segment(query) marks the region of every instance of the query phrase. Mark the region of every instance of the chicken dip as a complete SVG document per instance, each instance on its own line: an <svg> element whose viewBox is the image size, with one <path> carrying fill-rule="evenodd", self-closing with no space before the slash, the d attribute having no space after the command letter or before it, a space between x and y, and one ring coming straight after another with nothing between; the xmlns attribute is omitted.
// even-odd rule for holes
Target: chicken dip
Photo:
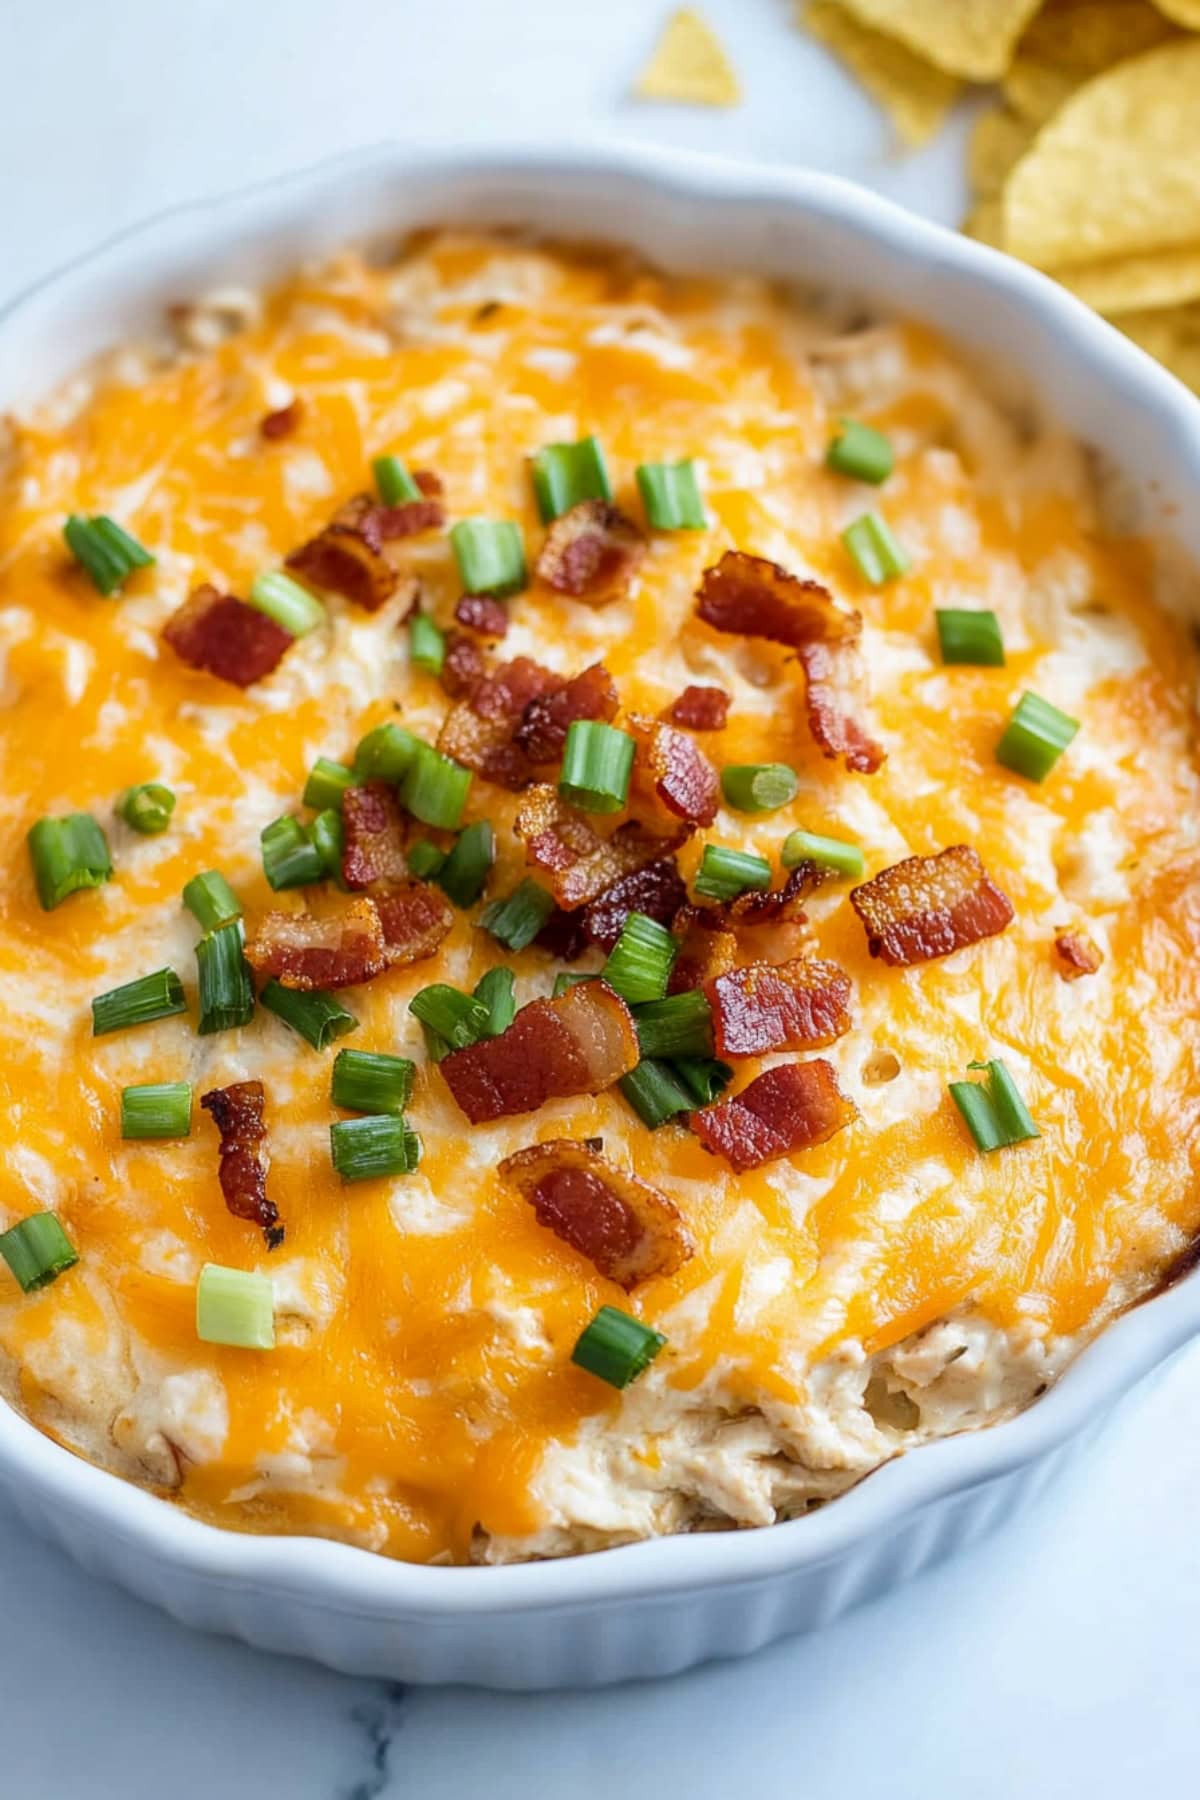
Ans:
<svg viewBox="0 0 1200 1800"><path fill-rule="evenodd" d="M908 324L842 324L759 281L668 278L611 253L440 233L386 262L349 253L261 298L232 292L171 311L169 342L124 351L5 428L0 464L0 1009L6 1142L0 1179L0 1364L5 1395L54 1439L215 1524L323 1535L417 1562L496 1562L568 1554L669 1532L771 1524L830 1500L898 1452L1006 1417L1035 1397L1105 1322L1162 1281L1200 1231L1200 866L1193 579L1106 525L1090 457L1008 405L927 330Z"/></svg>

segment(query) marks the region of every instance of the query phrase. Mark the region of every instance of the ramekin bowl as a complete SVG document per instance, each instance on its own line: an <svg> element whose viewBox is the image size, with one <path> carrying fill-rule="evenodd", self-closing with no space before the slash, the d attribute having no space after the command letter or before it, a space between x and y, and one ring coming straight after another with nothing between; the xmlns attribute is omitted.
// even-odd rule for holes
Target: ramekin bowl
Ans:
<svg viewBox="0 0 1200 1800"><path fill-rule="evenodd" d="M604 1683L676 1672L705 1659L747 1653L784 1634L814 1629L940 1560L1020 1509L1125 1392L1200 1331L1200 1275L1191 1273L1116 1321L1039 1401L1011 1422L936 1443L890 1463L815 1515L761 1530L674 1537L556 1562L494 1568L428 1568L395 1563L331 1541L222 1532L79 1459L0 1405L0 1481L23 1520L85 1564L194 1626L231 1633L265 1649L307 1655L344 1671L422 1682L459 1681L516 1689ZM48 391L97 351L154 329L164 304L232 283L259 285L313 254L435 223L530 226L547 234L624 242L666 266L759 272L842 294L881 313L918 317L1009 371L1016 385L1115 464L1145 529L1169 535L1200 565L1200 406L1179 384L1047 278L837 179L654 149L596 145L567 152L380 147L230 196L175 210L121 236L19 297L0 318L0 407L17 407Z"/></svg>

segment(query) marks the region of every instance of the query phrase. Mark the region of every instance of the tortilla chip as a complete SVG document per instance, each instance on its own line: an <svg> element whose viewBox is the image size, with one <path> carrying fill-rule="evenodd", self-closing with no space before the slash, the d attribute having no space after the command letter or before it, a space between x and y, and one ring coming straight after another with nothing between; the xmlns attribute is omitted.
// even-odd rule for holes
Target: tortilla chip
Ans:
<svg viewBox="0 0 1200 1800"><path fill-rule="evenodd" d="M742 97L737 76L713 30L697 11L686 7L673 14L664 27L654 53L635 84L635 91L640 98L720 107L737 105Z"/></svg>
<svg viewBox="0 0 1200 1800"><path fill-rule="evenodd" d="M1039 5L1039 0L841 0L841 5L861 23L900 41L919 57L952 74L979 81L999 79L1008 67L1016 41Z"/></svg>
<svg viewBox="0 0 1200 1800"><path fill-rule="evenodd" d="M1158 9L1172 20L1188 29L1200 31L1200 0L1157 0Z"/></svg>
<svg viewBox="0 0 1200 1800"><path fill-rule="evenodd" d="M962 227L965 234L995 249L1005 250L1003 205L999 198L983 199L969 214Z"/></svg>
<svg viewBox="0 0 1200 1800"><path fill-rule="evenodd" d="M1195 392L1200 394L1200 304L1127 315L1119 321L1120 329Z"/></svg>
<svg viewBox="0 0 1200 1800"><path fill-rule="evenodd" d="M999 194L1010 172L1033 140L1035 129L1027 120L1003 107L981 113L974 123L969 141L968 170L972 194L977 201L991 199Z"/></svg>
<svg viewBox="0 0 1200 1800"><path fill-rule="evenodd" d="M1005 236L1013 253L1046 269L1061 270L1083 263L1200 242L1200 41L1181 37L1113 67L1084 84L1039 133L1032 147L1014 168L1005 189Z"/></svg>
<svg viewBox="0 0 1200 1800"><path fill-rule="evenodd" d="M922 144L936 133L961 91L961 82L916 56L895 39L861 25L835 0L809 0L808 5L799 7L798 22L840 58L890 118L903 142L913 147Z"/></svg>
<svg viewBox="0 0 1200 1800"><path fill-rule="evenodd" d="M1052 0L1030 23L1018 46L1017 54L1002 83L1008 106L1031 122L1045 123L1080 85L1118 61L1143 53L1174 35L1174 28L1148 0Z"/></svg>
<svg viewBox="0 0 1200 1800"><path fill-rule="evenodd" d="M1200 243L1180 248L1083 264L1056 274L1058 279L1089 306L1111 317L1154 309L1175 308L1200 299Z"/></svg>

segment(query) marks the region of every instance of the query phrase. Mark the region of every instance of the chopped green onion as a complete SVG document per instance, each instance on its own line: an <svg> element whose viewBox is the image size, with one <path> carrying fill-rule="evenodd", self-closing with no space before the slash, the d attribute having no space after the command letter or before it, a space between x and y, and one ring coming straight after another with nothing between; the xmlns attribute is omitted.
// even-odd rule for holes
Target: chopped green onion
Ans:
<svg viewBox="0 0 1200 1800"><path fill-rule="evenodd" d="M345 1008L336 996L323 990L298 990L283 986L278 980L272 979L264 987L259 997L261 1004L304 1039L314 1050L323 1051L335 1040L356 1029L359 1020Z"/></svg>
<svg viewBox="0 0 1200 1800"><path fill-rule="evenodd" d="M1026 691L1008 721L996 748L996 759L1004 766L1033 781L1040 782L1048 775L1079 730L1079 722L1031 692Z"/></svg>
<svg viewBox="0 0 1200 1800"><path fill-rule="evenodd" d="M695 894L722 901L731 900L749 889L766 889L770 887L771 875L770 863L758 855L711 844L706 846L694 883Z"/></svg>
<svg viewBox="0 0 1200 1800"><path fill-rule="evenodd" d="M380 500L388 507L422 499L422 491L407 469L401 458L395 455L381 455L372 461L372 470Z"/></svg>
<svg viewBox="0 0 1200 1800"><path fill-rule="evenodd" d="M452 1049L465 1048L488 1034L490 1014L487 1004L444 983L434 983L418 991L409 1002L409 1011Z"/></svg>
<svg viewBox="0 0 1200 1800"><path fill-rule="evenodd" d="M447 862L447 855L429 840L421 839L412 844L406 852L406 861L409 874L418 879L427 880L437 875Z"/></svg>
<svg viewBox="0 0 1200 1800"><path fill-rule="evenodd" d="M451 1046L428 1026L422 1023L420 1028L426 1053L431 1062L438 1063L451 1052Z"/></svg>
<svg viewBox="0 0 1200 1800"><path fill-rule="evenodd" d="M439 886L456 905L463 908L473 905L480 897L495 857L495 841L492 825L485 819L468 826L460 835L437 875Z"/></svg>
<svg viewBox="0 0 1200 1800"><path fill-rule="evenodd" d="M353 765L354 773L358 780L381 779L397 785L406 774L421 744L421 740L405 729L389 722L379 725L366 734L356 748Z"/></svg>
<svg viewBox="0 0 1200 1800"><path fill-rule="evenodd" d="M1004 666L1006 659L1000 625L996 613L990 610L936 609L935 616L943 664L951 665Z"/></svg>
<svg viewBox="0 0 1200 1800"><path fill-rule="evenodd" d="M473 997L488 1010L488 1024L482 1035L489 1038L499 1036L511 1025L516 1014L513 971L503 966L497 966L487 971L476 985Z"/></svg>
<svg viewBox="0 0 1200 1800"><path fill-rule="evenodd" d="M464 588L467 593L503 597L523 589L527 580L523 542L518 524L508 520L469 519L457 522L450 531L450 540Z"/></svg>
<svg viewBox="0 0 1200 1800"><path fill-rule="evenodd" d="M571 1362L617 1389L623 1389L644 1372L666 1344L667 1337L629 1315L607 1305L602 1307L580 1335L572 1352Z"/></svg>
<svg viewBox="0 0 1200 1800"><path fill-rule="evenodd" d="M827 449L826 467L855 479L877 485L887 479L894 467L894 455L890 440L876 429L849 418L840 420L840 428Z"/></svg>
<svg viewBox="0 0 1200 1800"><path fill-rule="evenodd" d="M68 1239L57 1218L51 1211L28 1216L0 1235L0 1254L25 1294L49 1284L79 1261L78 1254Z"/></svg>
<svg viewBox="0 0 1200 1800"><path fill-rule="evenodd" d="M658 1000L665 995L672 968L679 950L679 943L666 928L645 914L635 911L630 913L601 971L602 978L629 1004Z"/></svg>
<svg viewBox="0 0 1200 1800"><path fill-rule="evenodd" d="M459 827L472 779L471 771L424 743L420 743L403 782L400 795L402 803L411 815L430 827L453 830Z"/></svg>
<svg viewBox="0 0 1200 1800"><path fill-rule="evenodd" d="M695 1102L677 1078L670 1064L650 1059L643 1059L629 1072L620 1078L618 1084L620 1091L646 1126L653 1131L676 1115L694 1110Z"/></svg>
<svg viewBox="0 0 1200 1800"><path fill-rule="evenodd" d="M575 443L556 443L544 447L532 458L532 478L542 523L548 524L578 504L588 499L611 500L612 492L601 447L595 436L589 436Z"/></svg>
<svg viewBox="0 0 1200 1800"><path fill-rule="evenodd" d="M196 1289L196 1327L198 1339L206 1342L248 1349L271 1349L275 1347L274 1288L271 1278L260 1274L209 1263L202 1266Z"/></svg>
<svg viewBox="0 0 1200 1800"><path fill-rule="evenodd" d="M714 1059L679 1058L671 1064L674 1077L685 1090L691 1094L696 1104L700 1106L708 1105L719 1096L733 1079L733 1070L727 1063Z"/></svg>
<svg viewBox="0 0 1200 1800"><path fill-rule="evenodd" d="M788 765L777 763L762 765L727 765L721 773L722 792L727 804L739 811L754 813L776 810L794 799L799 786L796 772Z"/></svg>
<svg viewBox="0 0 1200 1800"><path fill-rule="evenodd" d="M186 1012L187 1006L181 981L173 969L163 968L98 996L91 1001L93 1035L97 1036Z"/></svg>
<svg viewBox="0 0 1200 1800"><path fill-rule="evenodd" d="M508 949L517 952L532 943L556 909L556 903L552 895L531 878L526 878L512 894L488 905L480 917L479 924Z"/></svg>
<svg viewBox="0 0 1200 1800"><path fill-rule="evenodd" d="M635 1022L642 1058L671 1060L679 1057L710 1058L713 1050L711 1007L703 991L696 989L637 1006L635 1013Z"/></svg>
<svg viewBox="0 0 1200 1800"><path fill-rule="evenodd" d="M326 878L340 881L341 875L344 834L341 813L332 808L328 808L316 815L307 828L308 837L321 858L322 869Z"/></svg>
<svg viewBox="0 0 1200 1800"><path fill-rule="evenodd" d="M640 464L636 471L636 478L647 520L651 527L659 530L704 529L708 523L693 461L689 459L674 463Z"/></svg>
<svg viewBox="0 0 1200 1800"><path fill-rule="evenodd" d="M39 901L44 911L53 910L73 892L98 887L112 876L112 864L107 839L101 827L89 814L80 812L56 819L43 817L30 828L27 839Z"/></svg>
<svg viewBox="0 0 1200 1800"><path fill-rule="evenodd" d="M414 667L419 668L436 677L441 673L445 661L446 649L445 635L430 616L417 610L412 616L409 622L410 661Z"/></svg>
<svg viewBox="0 0 1200 1800"><path fill-rule="evenodd" d="M86 571L97 591L106 597L116 592L135 569L154 565L155 558L133 537L106 515L97 515L89 519L73 513L66 522L63 535L74 557Z"/></svg>
<svg viewBox="0 0 1200 1800"><path fill-rule="evenodd" d="M244 1026L251 1021L254 1011L254 990L250 970L243 953L244 933L239 919L219 927L199 940L196 945L198 973L199 1013L198 1034L203 1035Z"/></svg>
<svg viewBox="0 0 1200 1800"><path fill-rule="evenodd" d="M295 638L303 636L323 623L326 616L324 606L302 585L281 571L264 571L255 578L248 596L248 604L272 619Z"/></svg>
<svg viewBox="0 0 1200 1800"><path fill-rule="evenodd" d="M347 1110L369 1114L402 1116L411 1096L415 1067L411 1060L389 1054L342 1049L335 1056L332 1074L331 1097L334 1104Z"/></svg>
<svg viewBox="0 0 1200 1800"><path fill-rule="evenodd" d="M422 1149L420 1137L408 1127L404 1118L388 1114L378 1114L340 1121L330 1126L331 1161L335 1170L345 1182L411 1173L419 1166Z"/></svg>
<svg viewBox="0 0 1200 1800"><path fill-rule="evenodd" d="M203 929L207 931L241 916L243 909L229 884L219 871L211 870L191 878L182 890L183 901L197 919Z"/></svg>
<svg viewBox="0 0 1200 1800"><path fill-rule="evenodd" d="M321 756L315 763L307 779L302 798L304 805L316 811L331 809L340 810L346 790L355 785L356 777L353 771L341 763Z"/></svg>
<svg viewBox="0 0 1200 1800"><path fill-rule="evenodd" d="M607 813L619 811L626 805L636 746L631 735L606 723L578 718L569 725L564 750L558 790L563 799L587 811Z"/></svg>
<svg viewBox="0 0 1200 1800"><path fill-rule="evenodd" d="M322 879L326 872L322 852L313 842L301 821L293 816L283 816L264 828L260 835L264 873L271 888L276 891L310 884Z"/></svg>
<svg viewBox="0 0 1200 1800"><path fill-rule="evenodd" d="M885 519L877 512L872 511L861 516L842 533L842 541L863 578L877 587L903 575L911 566L910 559L895 538Z"/></svg>
<svg viewBox="0 0 1200 1800"><path fill-rule="evenodd" d="M158 835L167 829L176 805L176 797L171 789L160 783L143 783L127 790L117 803L116 811L130 827L145 835Z"/></svg>
<svg viewBox="0 0 1200 1800"><path fill-rule="evenodd" d="M565 971L560 971L555 978L552 991L552 998L558 998L576 986L588 981L598 979L597 973L593 972L584 973Z"/></svg>
<svg viewBox="0 0 1200 1800"><path fill-rule="evenodd" d="M860 848L851 843L798 829L790 833L784 841L781 853L782 865L788 869L795 869L801 862L808 861L851 878L859 878L865 873L865 859Z"/></svg>
<svg viewBox="0 0 1200 1800"><path fill-rule="evenodd" d="M1004 1063L995 1059L985 1063L972 1063L970 1067L987 1070L987 1078L981 1083L969 1081L949 1084L949 1091L980 1151L988 1152L1042 1136Z"/></svg>
<svg viewBox="0 0 1200 1800"><path fill-rule="evenodd" d="M188 1137L191 1127L192 1103L192 1086L188 1083L177 1082L127 1086L121 1090L121 1137L126 1140L170 1139Z"/></svg>

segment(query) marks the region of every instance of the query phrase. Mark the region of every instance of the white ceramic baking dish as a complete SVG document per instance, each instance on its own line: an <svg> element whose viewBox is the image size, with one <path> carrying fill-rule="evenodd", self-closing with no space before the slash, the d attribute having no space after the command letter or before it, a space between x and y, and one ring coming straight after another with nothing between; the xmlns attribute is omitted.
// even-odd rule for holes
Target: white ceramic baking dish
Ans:
<svg viewBox="0 0 1200 1800"><path fill-rule="evenodd" d="M596 1684L677 1671L704 1659L748 1652L783 1634L818 1627L975 1539L1025 1503L1123 1393L1200 1330L1200 1275L1191 1275L1119 1319L1026 1414L995 1429L943 1441L891 1463L816 1515L764 1530L678 1537L563 1561L492 1569L414 1568L327 1541L223 1533L79 1460L0 1405L0 1479L24 1519L84 1563L195 1626L230 1632L264 1648L309 1655L342 1670L419 1681L466 1681L511 1688ZM1002 364L1079 437L1115 457L1147 527L1171 533L1200 564L1200 404L1139 351L1042 276L840 181L800 172L736 165L662 150L598 146L562 154L381 148L210 203L178 209L114 241L21 297L0 319L0 410L44 394L94 352L155 327L165 302L199 296L227 282L259 284L313 253L435 222L526 224L549 233L625 242L669 266L752 270L860 297L874 311L918 316Z"/></svg>

